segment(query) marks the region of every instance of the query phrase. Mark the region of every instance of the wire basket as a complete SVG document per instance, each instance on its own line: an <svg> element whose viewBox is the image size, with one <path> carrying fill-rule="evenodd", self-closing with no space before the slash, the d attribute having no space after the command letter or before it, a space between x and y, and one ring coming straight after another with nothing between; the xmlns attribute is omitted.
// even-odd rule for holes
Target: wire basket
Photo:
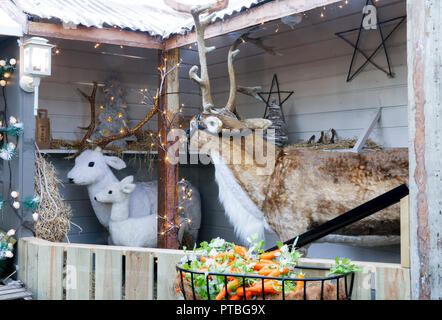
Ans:
<svg viewBox="0 0 442 320"><path fill-rule="evenodd" d="M178 264L176 267L178 274L178 284L185 300L202 300L203 298L195 291L195 280L205 277L205 289L203 289L207 295L207 300L213 300L215 295L210 293L210 283L212 276L220 276L224 277L224 287L227 289L228 277L241 279L244 292L247 290L245 284L247 279L260 279L263 287L262 294L255 296L258 299L267 300L350 300L352 294L354 279L354 272L330 276L318 277L298 278L271 277L267 276L229 273L223 273L195 271L184 269ZM281 294L270 294L264 292L264 281L268 279L281 281L282 289ZM330 269L323 267L317 267L297 266L296 269L302 270L306 270L306 274L311 273L326 273ZM302 282L301 290L286 292L286 282ZM190 281L184 276L190 273ZM229 300L229 294L226 294L226 300ZM241 299L247 300L246 294Z"/></svg>

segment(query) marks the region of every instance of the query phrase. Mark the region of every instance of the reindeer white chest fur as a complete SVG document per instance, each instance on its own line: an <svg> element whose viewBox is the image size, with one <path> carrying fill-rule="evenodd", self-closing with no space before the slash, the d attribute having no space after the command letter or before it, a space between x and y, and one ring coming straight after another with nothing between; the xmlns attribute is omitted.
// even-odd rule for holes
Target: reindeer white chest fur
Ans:
<svg viewBox="0 0 442 320"><path fill-rule="evenodd" d="M229 168L223 161L218 152L211 152L211 157L215 167L215 176L219 189L219 198L224 207L226 213L230 221L234 227L235 232L241 239L245 239L255 233L257 233L260 239L264 239L264 233L269 227L262 212L250 198L249 196L238 183L232 172Z"/></svg>

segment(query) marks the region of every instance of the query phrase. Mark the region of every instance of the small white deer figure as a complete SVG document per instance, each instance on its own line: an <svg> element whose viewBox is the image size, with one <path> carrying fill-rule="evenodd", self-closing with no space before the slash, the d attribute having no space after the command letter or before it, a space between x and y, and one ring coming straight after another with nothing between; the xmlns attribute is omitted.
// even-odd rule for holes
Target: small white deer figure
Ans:
<svg viewBox="0 0 442 320"><path fill-rule="evenodd" d="M124 161L117 157L104 155L99 147L94 150L85 150L79 156L75 158L75 165L69 172L67 176L70 182L79 185L86 186L88 191L92 206L99 222L108 230L111 213L111 203L106 203L95 200L94 197L103 190L113 183L118 183L119 181L110 168L118 170L124 169L126 165ZM157 215L158 181L151 181L149 182L139 182L135 183L135 189L129 195L129 218L140 219L152 215ZM184 231L187 235L191 244L197 241L201 220L201 210L200 195L196 187L191 184L192 196L185 199L183 197L185 192L179 187L179 201L178 205L183 208L183 216L181 220L186 222L180 230L179 239L181 241ZM112 245L111 239L108 239L108 243Z"/></svg>
<svg viewBox="0 0 442 320"><path fill-rule="evenodd" d="M139 218L129 218L130 195L135 189L135 185L133 182L133 176L129 176L118 182L112 183L95 196L95 200L105 203L109 203L112 205L109 223L109 229L112 240L115 245L142 247L156 247L157 243L157 218L156 214L152 214Z"/></svg>

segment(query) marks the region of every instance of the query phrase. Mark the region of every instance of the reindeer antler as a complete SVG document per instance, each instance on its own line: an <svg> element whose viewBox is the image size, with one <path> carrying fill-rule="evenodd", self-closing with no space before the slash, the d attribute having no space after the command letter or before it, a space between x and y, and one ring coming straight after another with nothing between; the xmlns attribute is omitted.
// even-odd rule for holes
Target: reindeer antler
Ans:
<svg viewBox="0 0 442 320"><path fill-rule="evenodd" d="M95 105L96 83L94 83L94 89L90 97L83 93L80 89L79 91L91 102L91 109L92 107L92 100L94 105L93 112L93 117L90 125L87 133L83 138L81 142L77 152L69 158L74 158L83 152L87 147L92 145L97 146L103 149L106 145L113 141L125 138L133 135L139 130L158 112L159 108L159 97L157 92L155 99L154 105L151 111L132 129L130 129L125 121L122 122L125 128L124 132L119 134L108 136L104 136L100 133L102 135L102 139L92 140L89 139L93 132L95 125Z"/></svg>
<svg viewBox="0 0 442 320"><path fill-rule="evenodd" d="M208 74L208 70L206 57L206 53L213 51L215 47L205 47L204 35L205 29L211 21L215 14L216 13L212 13L200 19L200 14L205 11L212 9L212 5L208 5L204 6L193 6L190 12L194 19L195 23L197 39L199 57L201 68L200 78L197 74L198 70L198 66L194 65L189 71L189 75L191 79L195 81L200 87L202 94L203 109L209 108L213 105L213 101L211 96L210 83Z"/></svg>
<svg viewBox="0 0 442 320"><path fill-rule="evenodd" d="M236 111L236 92L238 91L242 93L250 95L254 97L260 101L262 101L258 94L258 91L261 90L261 87L238 87L236 81L235 71L234 69L233 60L239 52L237 48L239 44L249 42L262 49L273 56L279 54L271 48L263 44L263 38L252 38L248 35L253 31L249 29L249 31L240 36L231 46L229 50L228 57L228 70L230 83L230 87L229 98L225 108L234 113L239 117Z"/></svg>
<svg viewBox="0 0 442 320"><path fill-rule="evenodd" d="M84 92L81 89L77 88L81 95L89 101L90 105L91 120L89 126L87 127L77 127L83 130L87 130L86 134L84 136L80 142L80 144L78 150L72 157L75 157L80 154L83 150L87 148L88 142L87 142L90 137L93 133L95 128L95 120L96 116L95 107L96 94L98 85L98 83L94 81L93 83L93 87L92 91L90 95L88 95Z"/></svg>

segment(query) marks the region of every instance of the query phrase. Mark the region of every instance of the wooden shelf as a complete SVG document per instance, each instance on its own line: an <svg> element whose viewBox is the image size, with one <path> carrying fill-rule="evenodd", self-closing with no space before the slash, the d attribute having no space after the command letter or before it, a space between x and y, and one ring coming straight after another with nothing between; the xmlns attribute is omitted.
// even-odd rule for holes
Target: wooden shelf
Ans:
<svg viewBox="0 0 442 320"><path fill-rule="evenodd" d="M42 154L73 154L77 152L77 150L63 149L41 149L40 152ZM122 151L122 154L148 154L148 152L147 151L129 150L125 150L127 151ZM109 150L104 150L103 153L107 154L112 153L116 153L115 151ZM158 155L158 151L150 151L149 154L152 155ZM201 154L198 152L191 152L188 154L192 155ZM180 155L186 154L184 153L180 153Z"/></svg>
<svg viewBox="0 0 442 320"><path fill-rule="evenodd" d="M43 154L73 154L77 152L77 150L63 149L42 149L39 151ZM149 152L145 151L131 150L127 150L122 152L124 154L146 154ZM158 154L158 151L150 151L149 154L156 155ZM115 153L114 151L110 150L105 150L102 152L107 153Z"/></svg>

